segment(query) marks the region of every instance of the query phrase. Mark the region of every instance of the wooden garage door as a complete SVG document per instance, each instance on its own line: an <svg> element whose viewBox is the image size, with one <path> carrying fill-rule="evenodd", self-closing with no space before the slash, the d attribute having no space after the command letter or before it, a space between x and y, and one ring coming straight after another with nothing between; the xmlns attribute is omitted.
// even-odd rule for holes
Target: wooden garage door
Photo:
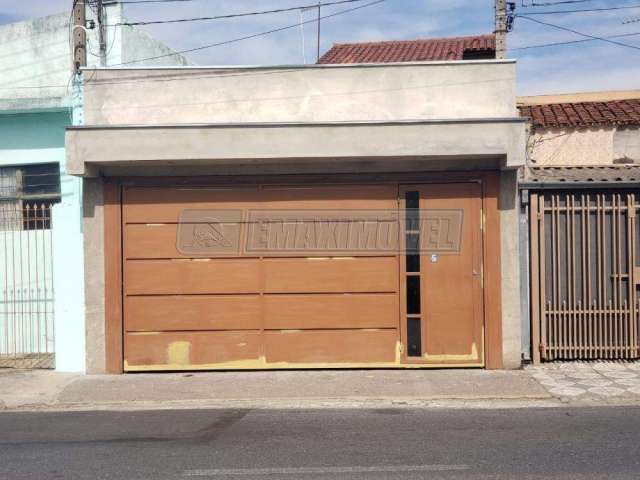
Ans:
<svg viewBox="0 0 640 480"><path fill-rule="evenodd" d="M123 190L123 239L124 367L128 371L197 369L277 368L393 365L399 362L399 260L396 252L385 254L355 253L305 257L294 252L271 255L189 253L178 247L179 222L186 211L268 209L397 210L397 185L341 186L218 188L160 188L130 187Z"/></svg>

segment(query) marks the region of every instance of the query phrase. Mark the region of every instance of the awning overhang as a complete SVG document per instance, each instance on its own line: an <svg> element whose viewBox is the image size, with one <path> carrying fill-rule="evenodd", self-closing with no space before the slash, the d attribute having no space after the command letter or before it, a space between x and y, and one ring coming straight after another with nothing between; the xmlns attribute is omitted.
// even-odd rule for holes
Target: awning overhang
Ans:
<svg viewBox="0 0 640 480"><path fill-rule="evenodd" d="M110 170L125 173L130 169L139 172L148 168L148 174L153 175L160 170L166 174L187 167L226 165L244 166L302 164L306 163L357 162L365 160L383 163L411 159L417 159L443 168L464 161L478 161L489 158L497 159L497 169L515 169L525 164L525 122L519 118L492 119L372 122L223 124L165 125L122 125L69 127L66 132L67 170L69 174L88 177L108 174Z"/></svg>

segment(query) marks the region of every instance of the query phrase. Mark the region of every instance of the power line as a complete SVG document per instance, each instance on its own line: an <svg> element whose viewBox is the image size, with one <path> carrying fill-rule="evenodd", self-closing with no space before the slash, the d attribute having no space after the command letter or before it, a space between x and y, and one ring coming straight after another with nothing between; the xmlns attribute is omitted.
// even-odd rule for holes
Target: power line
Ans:
<svg viewBox="0 0 640 480"><path fill-rule="evenodd" d="M605 7L599 8L585 9L563 10L552 11L536 12L527 12L526 15L539 15L562 14L583 13L592 12L596 12L609 11L631 9L635 9L640 8L640 5L633 5L631 6Z"/></svg>
<svg viewBox="0 0 640 480"><path fill-rule="evenodd" d="M529 5L525 5L523 0L521 6L526 8L527 7L535 7L554 6L564 4L570 4L585 3L594 0L568 0L553 2L536 3L535 0L533 0L531 4Z"/></svg>
<svg viewBox="0 0 640 480"><path fill-rule="evenodd" d="M508 50L512 51L534 49L539 48L569 45L600 40L593 38L588 38L584 39L571 41L566 41L550 43L525 46L520 47L510 48ZM609 39L622 38L626 37L639 36L640 32L633 33L624 34L608 36L601 37L608 40Z"/></svg>
<svg viewBox="0 0 640 480"><path fill-rule="evenodd" d="M193 1L191 0L123 0L116 3L125 4L131 4L152 3L167 3L182 2Z"/></svg>
<svg viewBox="0 0 640 480"><path fill-rule="evenodd" d="M640 50L640 47L620 42L602 37L587 34L574 30L570 28L557 25L542 21L522 15L516 15L516 17L520 18L536 23L572 33L588 38L595 40L599 40L604 42L637 50Z"/></svg>
<svg viewBox="0 0 640 480"><path fill-rule="evenodd" d="M187 22L204 21L224 19L279 13L315 8L326 6L330 6L348 3L361 2L365 0L339 0L337 1L317 4L319 3L278 9L262 11L257 11L235 14L187 18L160 20L129 22L122 22L105 25L110 27L117 26L132 26L158 24L166 24Z"/></svg>
<svg viewBox="0 0 640 480"><path fill-rule="evenodd" d="M319 20L317 18L297 23L258 33L224 41L200 46L170 53L124 62L110 66L113 67L138 63L143 61L152 60L203 50L236 42L255 38L283 31L294 28L299 28L300 24L315 23ZM319 19L325 19L330 18L354 11L385 2L387 0L376 0L365 4L336 12L325 16L319 17Z"/></svg>

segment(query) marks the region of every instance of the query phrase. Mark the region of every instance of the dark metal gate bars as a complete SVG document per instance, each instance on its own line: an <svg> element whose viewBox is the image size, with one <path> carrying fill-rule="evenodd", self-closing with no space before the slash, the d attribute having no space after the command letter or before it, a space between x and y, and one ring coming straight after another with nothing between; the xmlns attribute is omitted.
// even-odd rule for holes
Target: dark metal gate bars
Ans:
<svg viewBox="0 0 640 480"><path fill-rule="evenodd" d="M533 361L584 359L634 359L640 357L639 323L640 249L638 242L640 235L640 223L637 218L639 204L638 191L545 191L531 194L530 215L531 265L531 298Z"/></svg>

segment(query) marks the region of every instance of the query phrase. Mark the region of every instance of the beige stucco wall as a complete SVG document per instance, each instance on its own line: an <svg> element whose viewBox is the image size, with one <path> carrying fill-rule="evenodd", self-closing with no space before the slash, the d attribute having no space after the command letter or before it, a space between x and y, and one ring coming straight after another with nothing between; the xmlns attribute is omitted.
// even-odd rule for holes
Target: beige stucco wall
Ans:
<svg viewBox="0 0 640 480"><path fill-rule="evenodd" d="M468 61L464 62L432 62L415 64L347 65L253 68L209 68L85 70L84 103L85 124L90 125L276 122L373 121L387 120L500 118L517 116L515 101L515 63L511 61Z"/></svg>
<svg viewBox="0 0 640 480"><path fill-rule="evenodd" d="M616 163L640 163L640 128L619 128L612 126L610 127L597 127L585 129L568 128L564 129L537 129L528 139L528 155L532 165L540 166L551 165L606 165Z"/></svg>
<svg viewBox="0 0 640 480"><path fill-rule="evenodd" d="M104 220L103 197L103 183L101 178L83 179L83 220L85 288L86 372L90 374L95 373L104 373L106 368L105 331L105 309L104 246Z"/></svg>
<svg viewBox="0 0 640 480"><path fill-rule="evenodd" d="M517 170L509 170L500 172L500 194L498 206L500 215L501 239L501 291L503 350L503 366L507 369L515 369L521 366L522 343L520 275L520 266L519 262L520 246L518 231L519 225L519 213L517 195Z"/></svg>

